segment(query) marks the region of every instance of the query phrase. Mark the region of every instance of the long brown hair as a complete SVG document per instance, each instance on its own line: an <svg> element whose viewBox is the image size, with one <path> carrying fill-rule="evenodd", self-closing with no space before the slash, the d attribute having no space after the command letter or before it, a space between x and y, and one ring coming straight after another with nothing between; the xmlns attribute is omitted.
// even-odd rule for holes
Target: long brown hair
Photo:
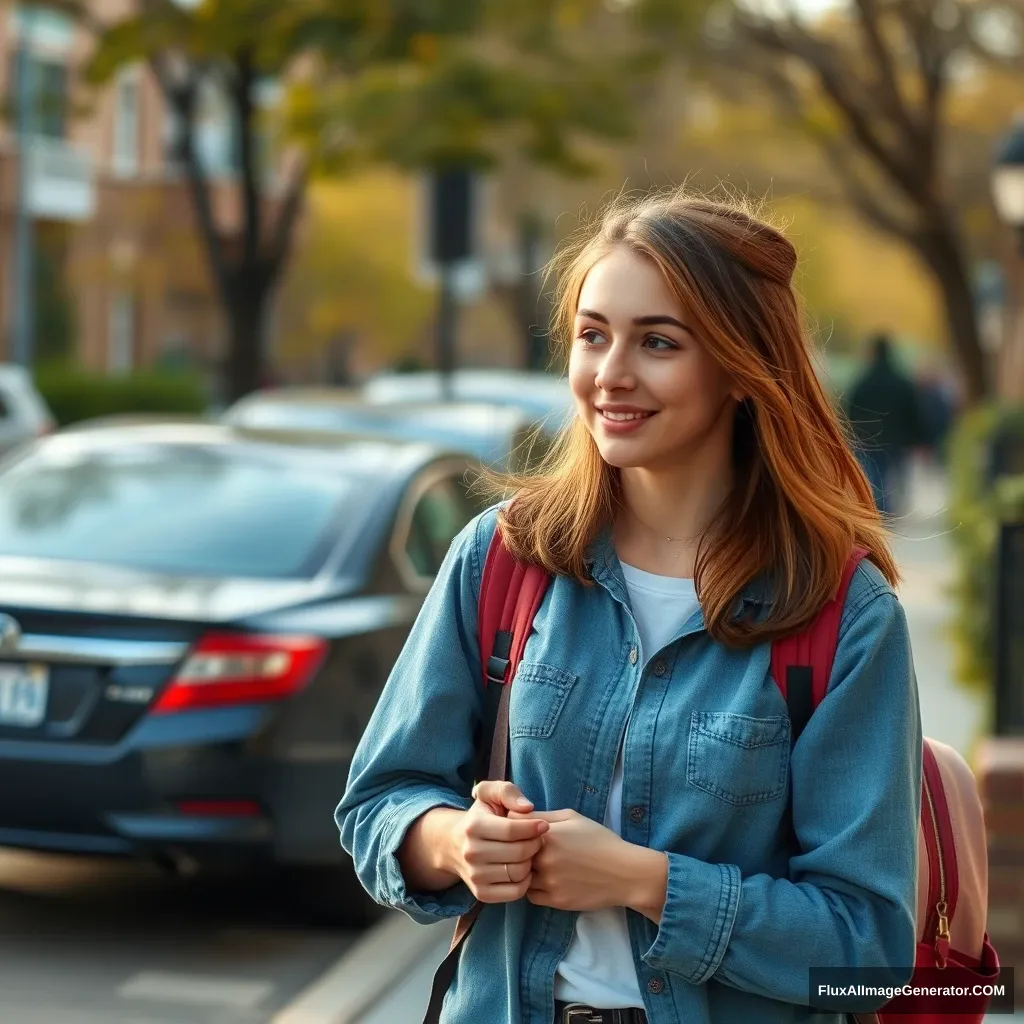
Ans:
<svg viewBox="0 0 1024 1024"><path fill-rule="evenodd" d="M717 202L679 192L616 199L593 228L585 228L562 249L551 265L557 284L552 334L566 354L572 345L574 316L582 284L591 267L614 247L624 246L653 261L696 325L701 341L749 397L737 407L734 437L735 487L699 546L694 575L709 633L720 642L743 647L803 628L835 592L853 546L861 545L893 586L900 579L869 484L849 446L846 433L815 372L792 281L798 258L793 245L777 230L739 204ZM490 478L493 486L516 499L500 513L499 524L509 548L518 558L590 586L584 560L589 545L623 505L619 471L605 463L584 423L574 416L534 472ZM768 613L755 622L737 617L737 599L745 587L764 573L770 582L773 599Z"/></svg>

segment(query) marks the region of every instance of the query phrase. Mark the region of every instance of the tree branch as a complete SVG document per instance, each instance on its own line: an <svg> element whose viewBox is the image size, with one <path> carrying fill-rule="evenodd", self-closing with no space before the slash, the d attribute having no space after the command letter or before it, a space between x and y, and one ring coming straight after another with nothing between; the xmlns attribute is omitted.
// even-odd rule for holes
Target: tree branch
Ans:
<svg viewBox="0 0 1024 1024"><path fill-rule="evenodd" d="M894 213L884 207L872 194L869 187L853 170L853 166L848 157L840 148L831 143L824 145L823 150L828 161L840 181L851 204L860 212L863 217L881 231L897 238L914 248L917 244L918 232L915 226L905 223Z"/></svg>
<svg viewBox="0 0 1024 1024"><path fill-rule="evenodd" d="M296 169L277 218L269 250L265 258L266 275L269 280L273 280L280 270L288 254L294 233L295 226L302 208L308 177L308 167L304 163Z"/></svg>
<svg viewBox="0 0 1024 1024"><path fill-rule="evenodd" d="M886 99L890 114L894 122L909 136L923 142L921 128L911 115L895 74L893 55L882 34L881 17L876 0L854 0L860 16L860 23L865 42L877 74L882 93Z"/></svg>
<svg viewBox="0 0 1024 1024"><path fill-rule="evenodd" d="M795 58L815 74L823 90L846 123L852 136L908 198L913 199L920 189L920 182L912 161L907 161L904 154L894 153L884 142L872 125L869 114L855 97L857 90L844 80L839 53L835 47L825 44L794 22L787 23L788 32L780 32L777 25L766 22L755 23L746 21L746 29L756 43L776 52Z"/></svg>
<svg viewBox="0 0 1024 1024"><path fill-rule="evenodd" d="M177 116L179 130L181 134L179 151L184 167L198 227L212 272L222 296L228 296L231 290L233 274L225 258L223 240L217 227L207 178L195 149L194 114L198 93L199 81L193 69L187 69L188 73L178 82L173 81L174 74L168 55L160 53L151 58L150 66L168 104Z"/></svg>
<svg viewBox="0 0 1024 1024"><path fill-rule="evenodd" d="M920 119L923 165L927 167L929 191L934 191L934 180L938 170L938 157L942 123L942 106L948 82L949 62L951 57L965 42L963 28L942 29L935 23L935 10L931 3L917 4L907 2L901 8L907 28L907 33L913 45L922 83L922 95Z"/></svg>
<svg viewBox="0 0 1024 1024"><path fill-rule="evenodd" d="M898 216L884 207L872 196L869 188L854 170L849 153L833 138L807 117L800 98L791 81L776 68L768 68L762 76L782 107L817 144L834 172L848 201L871 223L880 230L911 244L914 235L915 227L901 222Z"/></svg>

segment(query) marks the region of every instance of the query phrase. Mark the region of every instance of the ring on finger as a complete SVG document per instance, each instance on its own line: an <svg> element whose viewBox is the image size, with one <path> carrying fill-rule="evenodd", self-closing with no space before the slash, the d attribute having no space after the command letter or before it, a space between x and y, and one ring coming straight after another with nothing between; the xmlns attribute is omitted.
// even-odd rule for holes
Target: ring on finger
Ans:
<svg viewBox="0 0 1024 1024"><path fill-rule="evenodd" d="M509 883L513 883L513 881L510 874L509 869L508 863L505 863L504 866Z"/></svg>

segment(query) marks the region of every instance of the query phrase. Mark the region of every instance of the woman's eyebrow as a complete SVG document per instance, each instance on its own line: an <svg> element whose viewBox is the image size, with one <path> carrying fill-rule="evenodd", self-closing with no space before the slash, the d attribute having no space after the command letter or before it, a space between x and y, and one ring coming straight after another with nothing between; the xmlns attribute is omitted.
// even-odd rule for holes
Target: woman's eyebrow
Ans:
<svg viewBox="0 0 1024 1024"><path fill-rule="evenodd" d="M672 325L692 334L692 329L672 316L656 314L633 318L633 324L637 326ZM578 309L576 316L597 320L605 324L609 324L609 319L597 311L585 309Z"/></svg>

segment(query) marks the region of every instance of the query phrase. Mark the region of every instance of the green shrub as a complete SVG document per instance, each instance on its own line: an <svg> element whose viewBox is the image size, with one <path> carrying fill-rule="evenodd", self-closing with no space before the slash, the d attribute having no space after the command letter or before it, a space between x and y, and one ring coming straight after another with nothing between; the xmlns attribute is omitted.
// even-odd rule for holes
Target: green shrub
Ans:
<svg viewBox="0 0 1024 1024"><path fill-rule="evenodd" d="M971 412L963 418L952 438L950 449L950 514L951 537L956 555L957 569L954 590L955 617L953 627L955 654L954 675L960 683L972 690L990 693L993 685L993 639L995 564L1000 523L1024 516L1024 476L1006 476L992 483L990 479L991 447L996 434L1005 430L1024 439L1024 408L987 406Z"/></svg>
<svg viewBox="0 0 1024 1024"><path fill-rule="evenodd" d="M107 376L85 372L72 367L53 366L40 368L35 375L36 384L61 426L97 417L135 413L180 414L202 414L208 405L203 379L197 374L185 372L145 371L125 376Z"/></svg>

